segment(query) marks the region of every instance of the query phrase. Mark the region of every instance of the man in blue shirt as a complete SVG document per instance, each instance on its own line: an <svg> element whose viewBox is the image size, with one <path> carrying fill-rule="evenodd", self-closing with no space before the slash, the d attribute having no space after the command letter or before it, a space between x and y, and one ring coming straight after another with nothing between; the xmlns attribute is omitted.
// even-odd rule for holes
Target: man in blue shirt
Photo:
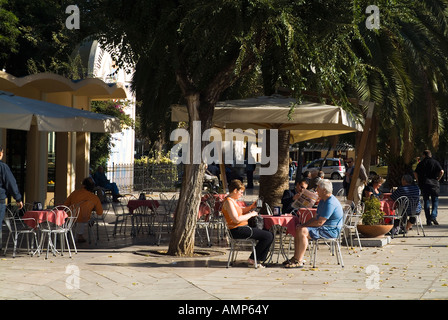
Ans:
<svg viewBox="0 0 448 320"><path fill-rule="evenodd" d="M420 201L420 190L418 186L414 184L414 180L412 176L407 174L402 177L401 182L402 185L397 188L391 195L391 199L395 201L402 196L406 196L409 200L409 204L406 211L406 215L410 215L413 210L415 214L420 214L422 209ZM399 228L400 221L396 220L394 223L394 227L390 232L395 235L399 232ZM412 224L415 224L416 220L415 216L407 220L406 227L407 231L411 228Z"/></svg>
<svg viewBox="0 0 448 320"><path fill-rule="evenodd" d="M8 165L7 165L1 161L3 157L3 149L0 145L0 249L2 245L2 224L5 216L6 210L6 199L8 195L12 195L16 201L20 209L24 206L23 205L21 194L19 192L17 184L15 179Z"/></svg>
<svg viewBox="0 0 448 320"><path fill-rule="evenodd" d="M324 179L317 184L317 190L320 200L317 209L317 215L303 224L296 226L295 244L294 257L284 262L286 268L300 268L304 265L303 260L308 244L308 239L331 238L338 237L343 224L343 209L338 199L332 194L333 190L331 181Z"/></svg>

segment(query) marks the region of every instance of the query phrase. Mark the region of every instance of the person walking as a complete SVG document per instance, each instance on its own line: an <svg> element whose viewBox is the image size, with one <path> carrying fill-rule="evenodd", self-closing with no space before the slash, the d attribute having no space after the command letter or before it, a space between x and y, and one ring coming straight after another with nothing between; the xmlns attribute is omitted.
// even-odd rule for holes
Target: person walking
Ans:
<svg viewBox="0 0 448 320"><path fill-rule="evenodd" d="M6 199L8 195L11 195L16 201L19 208L20 209L24 208L23 207L22 197L20 193L15 179L8 165L2 162L3 154L3 148L4 147L0 146L0 249L2 245L2 224L5 216L6 210Z"/></svg>
<svg viewBox="0 0 448 320"><path fill-rule="evenodd" d="M436 226L439 224L437 220L438 210L438 199L440 191L440 185L439 180L443 177L444 171L438 161L432 158L431 150L425 150L423 153L423 158L417 166L414 172L414 176L417 181L423 196L425 216L429 227L433 222ZM432 206L430 211L430 197Z"/></svg>

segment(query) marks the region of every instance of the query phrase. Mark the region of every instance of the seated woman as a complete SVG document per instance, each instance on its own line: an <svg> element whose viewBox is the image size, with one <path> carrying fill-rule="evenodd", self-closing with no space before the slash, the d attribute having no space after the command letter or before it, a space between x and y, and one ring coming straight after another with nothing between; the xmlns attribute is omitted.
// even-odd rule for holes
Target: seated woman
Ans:
<svg viewBox="0 0 448 320"><path fill-rule="evenodd" d="M384 180L383 178L377 175L372 178L372 182L370 183L364 188L363 193L363 199L365 198L370 199L372 195L378 198L382 195L382 193L379 189L381 186Z"/></svg>
<svg viewBox="0 0 448 320"><path fill-rule="evenodd" d="M271 244L273 240L273 234L269 231L248 227L248 221L250 218L258 215L258 212L252 211L256 206L256 202L245 208L240 207L236 201L243 195L245 188L243 184L240 180L232 180L229 185L229 194L226 198L223 204L222 211L231 234L234 239L256 239L258 242L255 249L257 260L261 261L265 261ZM248 264L252 265L255 263L253 253L252 253L248 260ZM257 263L259 267L264 267L261 263Z"/></svg>

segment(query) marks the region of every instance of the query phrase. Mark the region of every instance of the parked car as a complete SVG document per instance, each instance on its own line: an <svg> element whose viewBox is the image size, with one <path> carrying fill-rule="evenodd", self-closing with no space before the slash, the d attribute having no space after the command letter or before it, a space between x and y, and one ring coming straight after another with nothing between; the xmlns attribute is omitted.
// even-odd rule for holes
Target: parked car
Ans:
<svg viewBox="0 0 448 320"><path fill-rule="evenodd" d="M345 165L343 160L338 158L327 158L323 167L322 170L325 174L325 178L329 179L338 180L342 179L345 175ZM308 171L314 168L320 169L323 159L324 161L323 157L318 159L314 160L308 164L303 167L302 172Z"/></svg>
<svg viewBox="0 0 448 320"><path fill-rule="evenodd" d="M371 177L377 175L382 176L380 177L386 178L388 172L388 168L387 164L383 163L381 163L377 165L371 165L369 174Z"/></svg>

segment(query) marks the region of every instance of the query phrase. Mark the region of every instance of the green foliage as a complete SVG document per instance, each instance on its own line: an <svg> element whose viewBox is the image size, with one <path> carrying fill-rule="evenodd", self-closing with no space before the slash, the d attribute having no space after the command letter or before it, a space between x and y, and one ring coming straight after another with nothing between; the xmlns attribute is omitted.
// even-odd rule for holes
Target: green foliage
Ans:
<svg viewBox="0 0 448 320"><path fill-rule="evenodd" d="M49 71L75 79L80 78L72 75L79 73L70 68L75 62L69 60L76 58L71 57L71 53L81 40L95 32L83 18L87 16L85 12L90 10L96 1L84 0L77 0L76 3L80 9L81 23L81 28L70 30L66 28L65 21L69 15L65 13L66 7L74 3L68 0L7 0L0 0L0 68L5 68L7 72L19 77L32 73ZM3 14L10 11L9 17ZM3 18L7 24L3 27ZM5 48L1 42L6 41Z"/></svg>
<svg viewBox="0 0 448 320"><path fill-rule="evenodd" d="M381 209L381 204L378 198L374 196L373 196L369 199L364 199L365 208L363 213L362 216L362 223L365 225L374 225L381 224L383 221L384 217L384 213Z"/></svg>
<svg viewBox="0 0 448 320"><path fill-rule="evenodd" d="M14 13L7 10L5 7L7 0L0 0L0 60L7 58L9 53L13 53L17 52L17 39L20 33L18 26L18 19Z"/></svg>

